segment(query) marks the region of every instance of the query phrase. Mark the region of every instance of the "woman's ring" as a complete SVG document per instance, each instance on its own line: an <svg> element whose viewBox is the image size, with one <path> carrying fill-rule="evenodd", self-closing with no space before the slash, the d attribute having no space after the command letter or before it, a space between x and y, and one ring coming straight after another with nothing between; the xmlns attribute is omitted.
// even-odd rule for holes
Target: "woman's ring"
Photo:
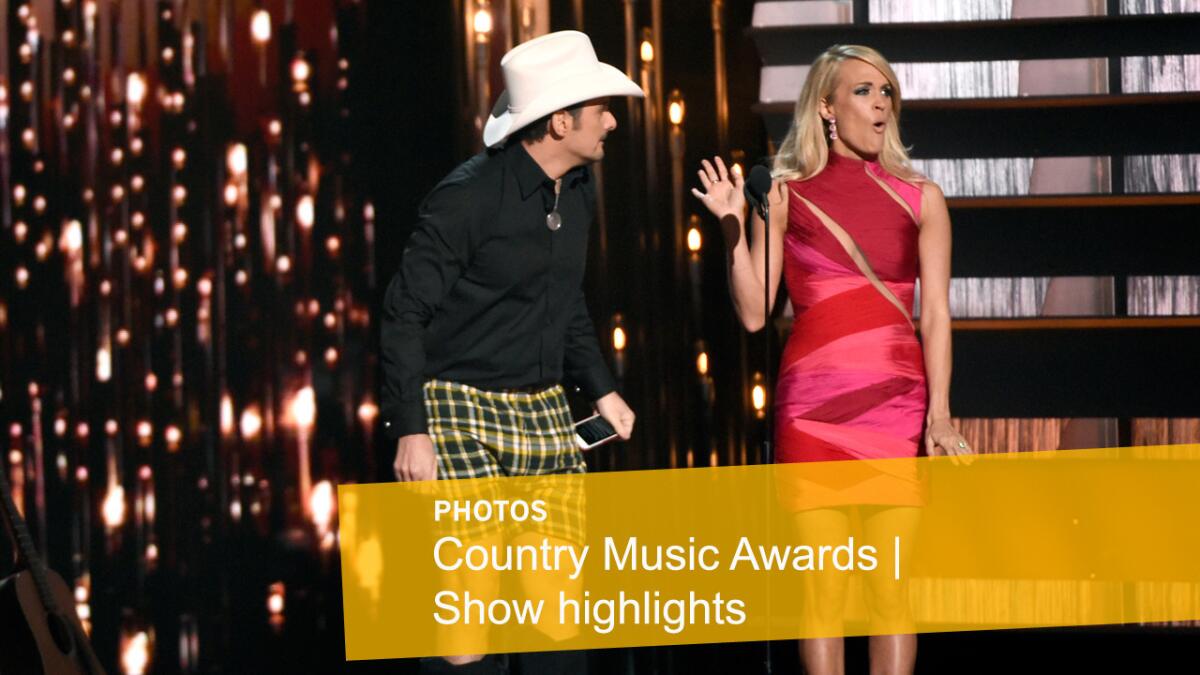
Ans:
<svg viewBox="0 0 1200 675"><path fill-rule="evenodd" d="M963 440L959 440L958 443L958 447L960 448L964 448L964 450L967 446L966 442Z"/></svg>

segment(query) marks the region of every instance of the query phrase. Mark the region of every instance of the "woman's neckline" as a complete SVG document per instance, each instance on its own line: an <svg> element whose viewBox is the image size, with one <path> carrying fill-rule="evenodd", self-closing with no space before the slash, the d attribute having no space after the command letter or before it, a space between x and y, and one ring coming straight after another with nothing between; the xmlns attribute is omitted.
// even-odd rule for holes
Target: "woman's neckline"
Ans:
<svg viewBox="0 0 1200 675"><path fill-rule="evenodd" d="M842 155L830 149L828 152L828 164L833 165L841 164L850 167L860 168L865 164L869 164L878 167L879 163L877 158L870 160Z"/></svg>

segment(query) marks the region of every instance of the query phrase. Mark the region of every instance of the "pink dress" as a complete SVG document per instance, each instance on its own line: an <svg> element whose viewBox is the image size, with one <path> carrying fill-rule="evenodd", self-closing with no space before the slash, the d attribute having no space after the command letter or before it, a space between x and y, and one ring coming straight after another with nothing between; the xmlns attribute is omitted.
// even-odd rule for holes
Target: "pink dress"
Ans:
<svg viewBox="0 0 1200 675"><path fill-rule="evenodd" d="M917 268L921 188L890 175L878 163L846 158L831 152L828 165L817 175L804 181L789 181L788 224L784 247L784 276L796 319L782 355L775 400L777 461L782 462L915 458L921 445L927 400L923 353L911 319ZM854 488L821 495L817 502L921 504L913 463L880 462L874 465L883 469L864 471Z"/></svg>

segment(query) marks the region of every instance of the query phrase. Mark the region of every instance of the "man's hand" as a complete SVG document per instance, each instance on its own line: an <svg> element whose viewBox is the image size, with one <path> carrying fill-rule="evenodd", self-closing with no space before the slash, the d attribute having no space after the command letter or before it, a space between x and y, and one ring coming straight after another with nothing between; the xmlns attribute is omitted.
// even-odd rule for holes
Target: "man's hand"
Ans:
<svg viewBox="0 0 1200 675"><path fill-rule="evenodd" d="M403 436L398 439L396 453L393 465L394 472L398 481L419 481L437 479L437 459L431 438L426 434L412 434Z"/></svg>
<svg viewBox="0 0 1200 675"><path fill-rule="evenodd" d="M595 402L595 407L600 416L612 426L622 440L628 440L631 436L634 424L635 415L620 395L614 391L604 396Z"/></svg>

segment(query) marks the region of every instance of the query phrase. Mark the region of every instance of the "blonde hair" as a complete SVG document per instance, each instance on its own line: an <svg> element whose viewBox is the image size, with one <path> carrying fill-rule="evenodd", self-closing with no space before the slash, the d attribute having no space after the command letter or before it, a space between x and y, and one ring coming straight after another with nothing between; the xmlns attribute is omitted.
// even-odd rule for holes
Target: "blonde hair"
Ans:
<svg viewBox="0 0 1200 675"><path fill-rule="evenodd" d="M901 92L895 72L879 52L869 47L858 45L833 45L814 61L795 106L793 122L774 159L772 172L774 177L792 180L804 180L816 175L826 166L830 150L827 129L828 122L818 113L820 100L831 101L837 84L837 76L840 65L848 59L857 59L875 67L886 77L892 89L892 121L885 130L883 148L878 157L878 162L887 171L901 180L920 181L925 179L911 167L908 151L901 143L898 126L901 108Z"/></svg>

